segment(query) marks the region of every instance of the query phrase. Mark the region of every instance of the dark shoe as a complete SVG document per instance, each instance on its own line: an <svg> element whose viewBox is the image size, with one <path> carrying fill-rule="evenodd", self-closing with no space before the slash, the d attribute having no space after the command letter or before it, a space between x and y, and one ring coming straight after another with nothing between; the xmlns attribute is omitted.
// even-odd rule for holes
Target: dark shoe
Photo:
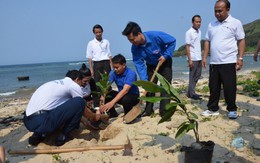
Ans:
<svg viewBox="0 0 260 163"><path fill-rule="evenodd" d="M57 138L55 142L55 145L58 146L62 146L63 145L70 140L71 140L69 137L63 134L60 134Z"/></svg>
<svg viewBox="0 0 260 163"><path fill-rule="evenodd" d="M199 94L195 94L196 96L200 97L203 96Z"/></svg>
<svg viewBox="0 0 260 163"><path fill-rule="evenodd" d="M107 113L109 115L109 119L110 118L118 117L118 113L115 111L110 111Z"/></svg>
<svg viewBox="0 0 260 163"><path fill-rule="evenodd" d="M196 100L201 100L202 98L196 95L194 95L190 98Z"/></svg>
<svg viewBox="0 0 260 163"><path fill-rule="evenodd" d="M145 112L141 113L138 117L140 118L141 117L151 116L154 112L148 113L144 111Z"/></svg>
<svg viewBox="0 0 260 163"><path fill-rule="evenodd" d="M28 138L30 139L28 140L30 145L36 146L46 138L44 137L46 136L35 133L32 133L34 134Z"/></svg>

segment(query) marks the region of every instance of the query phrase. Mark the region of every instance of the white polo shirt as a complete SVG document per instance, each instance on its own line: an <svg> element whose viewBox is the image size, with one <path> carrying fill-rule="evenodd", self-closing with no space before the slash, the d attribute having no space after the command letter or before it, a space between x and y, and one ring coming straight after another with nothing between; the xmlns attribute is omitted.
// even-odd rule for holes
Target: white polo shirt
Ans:
<svg viewBox="0 0 260 163"><path fill-rule="evenodd" d="M75 97L83 97L83 92L80 86L70 78L68 77L63 78L65 79L56 80L48 82L39 87L33 94L30 100L26 110L26 115L28 116L38 111L43 110L51 110L62 104L68 100Z"/></svg>
<svg viewBox="0 0 260 163"><path fill-rule="evenodd" d="M237 41L245 38L245 35L243 27L241 22L230 15L223 22L215 21L211 22L208 27L206 34L206 40L210 41L210 64L219 64L236 63L237 59L238 50Z"/></svg>
<svg viewBox="0 0 260 163"><path fill-rule="evenodd" d="M103 39L100 41L99 41L95 38L89 42L87 46L86 57L86 58L91 59L94 61L110 60L108 59L112 56L110 50L110 44L108 40L104 39Z"/></svg>
<svg viewBox="0 0 260 163"><path fill-rule="evenodd" d="M185 43L189 45L190 45L190 56L192 61L197 61L201 60L202 56L201 58L201 42L200 44L201 38L201 32L198 28L198 30L196 30L192 27L186 32L185 37Z"/></svg>

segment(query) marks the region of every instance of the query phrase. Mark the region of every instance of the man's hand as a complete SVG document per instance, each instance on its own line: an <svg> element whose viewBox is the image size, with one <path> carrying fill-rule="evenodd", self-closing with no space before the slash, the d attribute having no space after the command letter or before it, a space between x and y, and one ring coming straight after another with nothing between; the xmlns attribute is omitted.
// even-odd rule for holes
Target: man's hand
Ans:
<svg viewBox="0 0 260 163"><path fill-rule="evenodd" d="M237 60L236 67L236 68L238 72L241 68L242 70L243 64L243 60L239 60L241 59Z"/></svg>
<svg viewBox="0 0 260 163"><path fill-rule="evenodd" d="M258 53L255 52L253 57L254 61L256 61L257 63L258 58L257 60L258 56Z"/></svg>
<svg viewBox="0 0 260 163"><path fill-rule="evenodd" d="M208 59L203 58L202 62L202 66L205 68L206 68L207 60Z"/></svg>
<svg viewBox="0 0 260 163"><path fill-rule="evenodd" d="M161 64L165 62L166 59L162 56L157 60L160 62L161 62Z"/></svg>
<svg viewBox="0 0 260 163"><path fill-rule="evenodd" d="M188 61L188 66L191 68L195 67L194 66L193 61L191 60Z"/></svg>
<svg viewBox="0 0 260 163"><path fill-rule="evenodd" d="M100 106L100 111L101 113L106 112L108 112L114 105L111 101L107 103L102 106Z"/></svg>

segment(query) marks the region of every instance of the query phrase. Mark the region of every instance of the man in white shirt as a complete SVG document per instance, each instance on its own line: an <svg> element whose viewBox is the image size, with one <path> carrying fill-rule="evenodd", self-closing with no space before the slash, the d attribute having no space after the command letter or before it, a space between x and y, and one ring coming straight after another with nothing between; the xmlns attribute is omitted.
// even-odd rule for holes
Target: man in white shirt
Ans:
<svg viewBox="0 0 260 163"><path fill-rule="evenodd" d="M203 67L206 67L206 59L210 50L210 58L209 81L210 95L209 100L207 105L208 109L201 114L205 116L219 115L219 107L218 105L220 96L221 86L222 84L223 86L225 101L227 105L228 117L231 119L235 119L239 116L237 115L236 96L236 71L241 69L243 65L243 57L245 49L245 34L242 25L240 21L234 18L229 14L230 6L230 2L227 0L218 0L215 4L215 16L217 20L210 23L207 30L206 35L206 39L204 47Z"/></svg>
<svg viewBox="0 0 260 163"><path fill-rule="evenodd" d="M111 70L111 63L112 56L110 50L110 44L108 40L102 38L103 30L102 26L98 24L93 27L93 32L95 36L95 38L89 42L87 46L86 57L87 58L89 63L89 67L91 71L91 73L94 78L96 82L99 82L101 78L100 73L106 73L108 74Z"/></svg>
<svg viewBox="0 0 260 163"><path fill-rule="evenodd" d="M71 131L79 127L80 121L84 111L85 107L85 103L83 98L83 94L82 90L80 86L82 81L82 75L76 70L72 70L67 73L65 78L63 79L51 81L44 84L37 89L32 96L26 109L24 119L24 123L26 127L29 131L34 132L32 136L29 139L29 144L36 146L48 136L56 130L61 129L61 133L57 138L55 142L55 146L60 146L69 140L68 135Z"/></svg>
<svg viewBox="0 0 260 163"><path fill-rule="evenodd" d="M196 100L201 99L199 95L195 93L195 87L197 83L200 78L202 69L201 56L201 32L199 28L200 28L201 24L201 17L198 15L194 15L192 18L192 27L186 32L185 37L186 46L185 47L187 55L188 64L189 68L189 83L187 95L188 97Z"/></svg>

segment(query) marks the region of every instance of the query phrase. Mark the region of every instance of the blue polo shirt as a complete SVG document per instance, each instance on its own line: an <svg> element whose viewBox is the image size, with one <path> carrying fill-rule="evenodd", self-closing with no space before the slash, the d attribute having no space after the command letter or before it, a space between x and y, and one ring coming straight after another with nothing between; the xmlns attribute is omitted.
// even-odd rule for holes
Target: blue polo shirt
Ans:
<svg viewBox="0 0 260 163"><path fill-rule="evenodd" d="M148 32L143 32L143 33L145 37L146 41L145 45L141 45L137 46L133 45L131 49L133 57L133 61L135 65L136 69L141 80L148 80L147 70L146 67L145 62L150 65L152 65L156 66L158 64L158 60L162 55L166 59L172 59L172 56L174 52L176 44L176 39L172 36L166 33L159 31L146 31Z"/></svg>
<svg viewBox="0 0 260 163"><path fill-rule="evenodd" d="M117 87L119 92L122 90L125 84L130 85L131 87L128 93L129 94L135 94L139 95L139 90L137 86L132 83L136 81L137 81L137 76L135 72L131 69L127 67L126 66L124 73L120 75L117 75L115 71L113 70L110 72L109 77L109 82L115 82L115 83Z"/></svg>

